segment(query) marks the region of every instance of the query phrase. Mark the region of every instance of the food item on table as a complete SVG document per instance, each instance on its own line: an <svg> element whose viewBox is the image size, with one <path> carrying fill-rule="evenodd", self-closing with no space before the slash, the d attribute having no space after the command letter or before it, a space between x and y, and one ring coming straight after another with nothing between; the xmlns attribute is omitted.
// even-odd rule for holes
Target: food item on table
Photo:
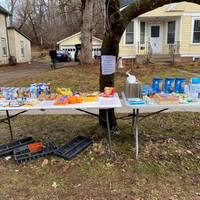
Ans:
<svg viewBox="0 0 200 200"><path fill-rule="evenodd" d="M175 78L166 78L165 81L164 88L164 92L167 93L172 93L174 90L175 82Z"/></svg>
<svg viewBox="0 0 200 200"><path fill-rule="evenodd" d="M39 100L37 99L28 99L24 102L24 106L27 107L32 107L38 104L39 102Z"/></svg>
<svg viewBox="0 0 200 200"><path fill-rule="evenodd" d="M59 86L56 90L57 94L61 96L72 96L73 95L71 89L69 88L59 88Z"/></svg>
<svg viewBox="0 0 200 200"><path fill-rule="evenodd" d="M131 105L141 105L145 104L145 100L141 98L128 98L128 103Z"/></svg>
<svg viewBox="0 0 200 200"><path fill-rule="evenodd" d="M73 96L69 97L68 102L69 100L69 104L73 104L82 103L83 102L83 98L84 97L80 96L76 95L78 96Z"/></svg>
<svg viewBox="0 0 200 200"><path fill-rule="evenodd" d="M114 87L105 87L104 90L103 96L106 97L113 97L115 92L114 89Z"/></svg>
<svg viewBox="0 0 200 200"><path fill-rule="evenodd" d="M1 102L0 103L0 107L4 107L9 106L9 102L7 101L3 101Z"/></svg>
<svg viewBox="0 0 200 200"><path fill-rule="evenodd" d="M48 83L35 83L30 85L30 91L29 89L30 95L30 97L34 99L38 98L40 95L49 95L50 93L50 84Z"/></svg>
<svg viewBox="0 0 200 200"><path fill-rule="evenodd" d="M9 106L12 107L19 107L24 105L25 103L23 99L16 99L18 100L13 100L9 101Z"/></svg>
<svg viewBox="0 0 200 200"><path fill-rule="evenodd" d="M57 98L57 94L56 93L52 93L50 94L45 96L45 100L55 100Z"/></svg>
<svg viewBox="0 0 200 200"><path fill-rule="evenodd" d="M152 91L155 93L161 93L162 91L163 83L163 79L158 77L157 77L153 79L152 86Z"/></svg>
<svg viewBox="0 0 200 200"><path fill-rule="evenodd" d="M186 79L181 77L178 77L177 79L176 77L175 84L174 92L179 93L184 93L185 83Z"/></svg>
<svg viewBox="0 0 200 200"><path fill-rule="evenodd" d="M18 97L19 98L29 97L30 95L29 91L30 93L30 89L25 87L21 87L20 89L19 87L17 91Z"/></svg>
<svg viewBox="0 0 200 200"><path fill-rule="evenodd" d="M40 101L49 100L47 101L51 100L55 100L57 96L57 94L55 93L50 93L52 94L44 95L46 94L41 94L38 98Z"/></svg>
<svg viewBox="0 0 200 200"><path fill-rule="evenodd" d="M173 94L155 94L155 99L157 103L162 104L178 104L179 102L179 98L177 97Z"/></svg>
<svg viewBox="0 0 200 200"><path fill-rule="evenodd" d="M17 94L18 88L14 87L5 87L7 88L3 88L3 95L6 100L14 100L18 98L18 92Z"/></svg>
<svg viewBox="0 0 200 200"><path fill-rule="evenodd" d="M86 102L91 102L98 101L99 97L99 92L94 92L92 93L82 94L83 96L83 101Z"/></svg>
<svg viewBox="0 0 200 200"><path fill-rule="evenodd" d="M55 102L54 105L65 105L69 104L69 97L65 96L61 96L63 97L57 97Z"/></svg>

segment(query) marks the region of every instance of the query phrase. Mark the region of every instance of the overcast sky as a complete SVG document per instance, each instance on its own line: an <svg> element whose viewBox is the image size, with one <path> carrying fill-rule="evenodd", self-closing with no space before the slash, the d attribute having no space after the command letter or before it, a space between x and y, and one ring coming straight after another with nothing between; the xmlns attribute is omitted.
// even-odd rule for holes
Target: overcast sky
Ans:
<svg viewBox="0 0 200 200"><path fill-rule="evenodd" d="M8 9L7 4L8 1L6 0L0 0L0 5L5 8Z"/></svg>

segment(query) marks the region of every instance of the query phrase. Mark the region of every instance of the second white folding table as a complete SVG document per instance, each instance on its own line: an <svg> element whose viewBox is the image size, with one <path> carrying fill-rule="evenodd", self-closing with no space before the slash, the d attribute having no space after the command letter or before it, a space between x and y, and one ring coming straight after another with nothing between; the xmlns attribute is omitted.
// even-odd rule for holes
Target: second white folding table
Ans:
<svg viewBox="0 0 200 200"><path fill-rule="evenodd" d="M176 110L178 111L182 109L188 111L196 110L197 112L200 108L200 103L196 102L195 103L175 104L164 104L166 105L158 104L154 104L152 105L148 104L134 105L130 105L124 93L122 93L122 97L124 102L126 106L132 110L132 132L135 137L136 153L135 152L136 159L138 159L139 153L139 124L140 120L139 119L140 115L139 115L141 110L146 113L150 113L145 116L141 116L144 118L153 115L158 114L165 111L170 110Z"/></svg>

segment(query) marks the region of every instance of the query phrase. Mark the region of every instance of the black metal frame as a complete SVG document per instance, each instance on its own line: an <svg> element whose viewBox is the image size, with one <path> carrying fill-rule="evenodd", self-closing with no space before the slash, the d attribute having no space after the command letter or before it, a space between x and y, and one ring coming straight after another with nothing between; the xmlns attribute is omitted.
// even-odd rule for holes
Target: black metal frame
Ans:
<svg viewBox="0 0 200 200"><path fill-rule="evenodd" d="M11 119L17 117L17 116L22 114L28 111L26 110L25 110L13 115L10 115L8 110L6 110L6 118L0 119L0 123L4 123L8 124L11 138L11 142L14 139L13 134L12 126L11 122ZM106 119L102 119L105 121L106 121L107 125L108 136L109 148L109 156L112 157L112 149L111 132L109 118L108 109L105 109L106 113ZM79 109L75 109L77 110L96 117L99 117L99 115L91 112L89 112L85 110ZM44 111L46 110L42 110L40 111Z"/></svg>
<svg viewBox="0 0 200 200"><path fill-rule="evenodd" d="M28 111L22 111L16 114L12 115L10 115L8 110L6 110L6 118L4 118L0 119L0 123L4 123L8 124L11 138L11 142L13 139L13 134L11 122L11 119L17 117L17 116L26 112Z"/></svg>

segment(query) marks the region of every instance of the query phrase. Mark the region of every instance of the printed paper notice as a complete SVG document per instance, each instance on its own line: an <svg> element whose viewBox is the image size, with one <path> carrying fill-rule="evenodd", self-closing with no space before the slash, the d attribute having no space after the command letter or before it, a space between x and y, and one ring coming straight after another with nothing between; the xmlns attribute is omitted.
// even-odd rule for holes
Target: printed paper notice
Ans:
<svg viewBox="0 0 200 200"><path fill-rule="evenodd" d="M105 56L101 56L101 60L102 72L103 75L109 75L115 73L116 67L116 57L114 56L103 55Z"/></svg>

